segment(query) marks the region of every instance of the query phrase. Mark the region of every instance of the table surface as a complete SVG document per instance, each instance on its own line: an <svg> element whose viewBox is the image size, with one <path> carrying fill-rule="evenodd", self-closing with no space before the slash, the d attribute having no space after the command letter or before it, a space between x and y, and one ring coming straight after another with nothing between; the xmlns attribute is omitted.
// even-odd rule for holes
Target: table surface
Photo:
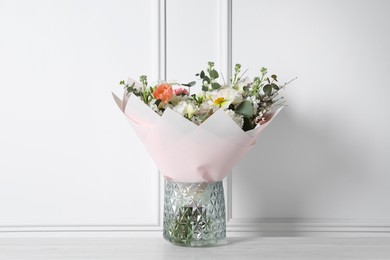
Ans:
<svg viewBox="0 0 390 260"><path fill-rule="evenodd" d="M23 259L57 260L66 259L133 259L151 259L155 260L164 259L189 259L193 260L198 259L204 260L209 259L215 260L220 259L293 259L382 259L390 259L390 238L322 238L286 237L282 238L270 237L256 237L252 238L229 238L214 247L193 248L183 247L173 245L161 238L6 238L0 239L0 260Z"/></svg>

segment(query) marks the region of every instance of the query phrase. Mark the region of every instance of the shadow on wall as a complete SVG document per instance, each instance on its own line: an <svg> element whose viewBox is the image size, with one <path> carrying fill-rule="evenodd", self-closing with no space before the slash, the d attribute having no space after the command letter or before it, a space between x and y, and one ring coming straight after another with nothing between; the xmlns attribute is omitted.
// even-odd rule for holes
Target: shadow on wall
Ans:
<svg viewBox="0 0 390 260"><path fill-rule="evenodd" d="M255 147L236 167L233 171L233 186L232 190L233 218L245 218L267 220L283 219L350 218L359 210L359 192L364 192L364 184L367 179L367 168L364 151L337 134L329 124L323 123L322 128L317 125L313 125L300 118L294 117L289 110L285 108L263 133L259 138Z"/></svg>

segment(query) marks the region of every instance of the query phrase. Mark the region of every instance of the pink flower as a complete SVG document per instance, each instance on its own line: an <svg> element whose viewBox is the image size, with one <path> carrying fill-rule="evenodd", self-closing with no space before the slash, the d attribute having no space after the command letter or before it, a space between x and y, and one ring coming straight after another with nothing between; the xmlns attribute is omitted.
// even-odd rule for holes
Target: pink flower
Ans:
<svg viewBox="0 0 390 260"><path fill-rule="evenodd" d="M183 95L189 95L189 93L187 89L183 88L178 88L180 89L176 89L175 88L174 93L176 96Z"/></svg>
<svg viewBox="0 0 390 260"><path fill-rule="evenodd" d="M153 92L153 94L154 98L159 99L163 102L167 103L168 102L172 99L173 95L173 90L171 85L167 84L160 84Z"/></svg>

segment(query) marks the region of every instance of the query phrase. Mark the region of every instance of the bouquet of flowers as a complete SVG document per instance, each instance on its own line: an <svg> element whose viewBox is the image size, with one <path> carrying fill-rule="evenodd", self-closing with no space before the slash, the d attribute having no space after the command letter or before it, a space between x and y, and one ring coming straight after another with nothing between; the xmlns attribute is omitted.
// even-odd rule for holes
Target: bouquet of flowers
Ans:
<svg viewBox="0 0 390 260"><path fill-rule="evenodd" d="M177 212L168 209L167 215L171 216L175 221L164 221L164 236L170 238L175 235L175 241L182 241L187 244L195 240L202 241L205 237L199 236L195 239L195 234L209 234L214 232L218 238L224 237L224 206L223 197L215 198L218 202L210 204L223 206L223 212L205 205L200 206L198 201L204 201L204 194L210 194L207 184L214 185L212 189L221 189L213 184L221 182L243 155L247 153L254 145L259 134L271 121L281 109L284 101L278 94L289 82L280 85L276 75L267 76L267 68L260 68L260 75L252 80L245 76L246 71L242 72L240 63L235 65L233 76L227 83L215 68L213 62L209 62L207 69L196 74L197 80L185 84L176 82L159 82L150 85L146 76L141 76L139 82L131 79L119 83L124 88L123 99L113 94L116 102L125 115L140 138L160 171L168 181L177 182L166 186L166 204L179 200L170 198L174 192L167 196L167 190L179 188L188 195L190 190L194 190L194 194L178 207L173 207ZM219 221L214 221L212 225L208 216L212 212L219 212ZM197 84L201 84L201 92L192 94L190 89ZM189 187L177 183L188 183L197 185ZM204 218L197 216L203 214Z"/></svg>

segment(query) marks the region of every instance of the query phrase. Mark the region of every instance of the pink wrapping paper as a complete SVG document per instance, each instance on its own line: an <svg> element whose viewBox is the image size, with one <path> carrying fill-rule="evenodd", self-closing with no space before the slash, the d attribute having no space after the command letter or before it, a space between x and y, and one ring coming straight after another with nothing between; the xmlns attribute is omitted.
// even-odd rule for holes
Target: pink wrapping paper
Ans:
<svg viewBox="0 0 390 260"><path fill-rule="evenodd" d="M281 110L281 107L273 113L267 122L249 131L245 132L221 109L218 110L199 126L193 123L168 107L161 116L156 113L142 101L137 97L133 95L128 96L126 95L121 99L113 93L114 98L117 104L129 121L135 131L145 146L148 152L162 174L167 178L182 182L211 182L220 181L224 179L238 162L255 144L258 137L263 130Z"/></svg>

